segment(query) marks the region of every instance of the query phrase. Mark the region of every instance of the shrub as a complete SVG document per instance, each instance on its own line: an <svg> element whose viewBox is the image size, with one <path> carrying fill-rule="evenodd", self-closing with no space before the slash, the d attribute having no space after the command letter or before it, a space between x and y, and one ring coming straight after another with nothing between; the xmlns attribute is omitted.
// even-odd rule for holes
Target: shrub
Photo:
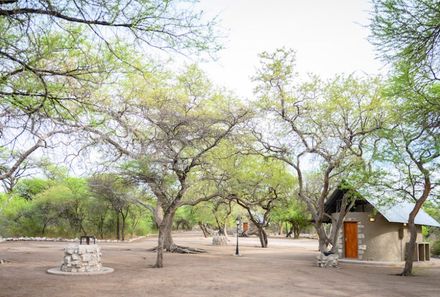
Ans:
<svg viewBox="0 0 440 297"><path fill-rule="evenodd" d="M433 255L440 256L440 240L438 240L434 242L432 246L431 251Z"/></svg>

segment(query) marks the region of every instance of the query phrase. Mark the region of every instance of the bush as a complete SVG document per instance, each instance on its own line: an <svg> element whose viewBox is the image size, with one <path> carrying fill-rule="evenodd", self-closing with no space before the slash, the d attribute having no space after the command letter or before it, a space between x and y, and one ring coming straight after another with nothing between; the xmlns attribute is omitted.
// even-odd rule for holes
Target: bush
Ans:
<svg viewBox="0 0 440 297"><path fill-rule="evenodd" d="M433 255L440 256L440 240L438 240L434 242L432 246L431 251Z"/></svg>

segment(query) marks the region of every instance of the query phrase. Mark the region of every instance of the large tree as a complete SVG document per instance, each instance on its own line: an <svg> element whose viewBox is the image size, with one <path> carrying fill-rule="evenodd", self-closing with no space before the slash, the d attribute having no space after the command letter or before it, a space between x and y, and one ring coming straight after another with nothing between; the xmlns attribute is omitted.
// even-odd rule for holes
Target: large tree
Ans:
<svg viewBox="0 0 440 297"><path fill-rule="evenodd" d="M264 158L259 155L248 155L244 156L238 154L229 158L227 166L222 167L227 173L228 179L226 183L229 194L227 197L229 200L234 201L245 210L247 217L255 227L260 241L261 247L268 248L268 236L266 230L270 223L273 210L279 204L281 200L292 198L295 180L291 173L287 170L286 165L278 160Z"/></svg>
<svg viewBox="0 0 440 297"><path fill-rule="evenodd" d="M435 0L373 0L374 8L371 25L372 35L371 41L376 45L382 56L387 61L393 63L401 63L403 60L413 72L417 73L417 82L422 83L431 82L440 80L440 3Z"/></svg>
<svg viewBox="0 0 440 297"><path fill-rule="evenodd" d="M300 201L295 197L289 197L286 199L281 199L276 207L273 212L273 221L279 224L279 235L283 234L282 233L283 227L283 223L290 224L290 228L286 225L285 233L287 238L292 236L296 239L298 239L302 230L307 227L311 225L311 219L306 206L302 201Z"/></svg>
<svg viewBox="0 0 440 297"><path fill-rule="evenodd" d="M219 49L217 38L213 32L214 21L204 21L202 12L197 10L191 1L172 0L168 1L156 0L151 1L135 0L112 1L96 0L57 0L45 1L7 0L0 3L0 144L9 148L11 152L7 167L0 168L0 180L10 178L25 160L39 148L47 146L47 140L59 131L59 127L53 127L52 118L68 118L75 117L78 104L85 108L92 104L89 99L91 92L113 73L117 72L121 64L130 66L128 71L140 71L125 54L133 51L144 52L156 49L187 54L212 53Z"/></svg>
<svg viewBox="0 0 440 297"><path fill-rule="evenodd" d="M114 88L107 94L109 99L96 106L95 111L84 118L82 123L74 122L72 125L81 127L89 137L85 144L96 143L109 147L109 157L113 159L118 155L123 163L122 169L124 173L146 186L156 199L156 220L159 230L156 267L163 267L163 247L172 250L178 248L172 241L171 230L174 215L178 207L185 204L192 205L220 195L216 187L218 182L210 178L204 179L205 168L209 168L210 162L208 156L225 140L232 137L237 127L247 119L249 112L236 100L220 91L213 88L202 72L196 66L190 66L181 75L175 76L157 71L146 76L137 74L128 75L118 90ZM98 90L100 97L106 96L103 90Z"/></svg>
<svg viewBox="0 0 440 297"><path fill-rule="evenodd" d="M431 0L416 1L412 0L375 0L371 27L372 33L372 39L383 59L391 64L391 76L388 96L394 107L393 125L384 135L387 147L383 156L395 169L395 174L388 175L388 187L405 197L415 202L414 207L409 216L408 223L411 234L405 265L402 275L412 275L413 250L417 235L414 223L414 219L438 182L435 172L438 168L438 164L440 116L439 84L440 78L440 2Z"/></svg>
<svg viewBox="0 0 440 297"><path fill-rule="evenodd" d="M272 53L261 53L261 66L255 78L258 85L256 90L263 115L272 121L255 127L255 135L261 146L260 153L283 161L293 169L298 179L298 197L307 204L319 237L319 248L323 253L331 245L333 253L337 251L337 232L346 210L342 211L330 234L325 233L324 222L328 220L324 207L325 202L332 190L338 186L344 178L356 187L363 183L369 175L365 160L365 147L369 142L369 137L382 126L383 116L381 106L380 83L378 79L357 79L352 76L345 77L341 76L326 82L314 77L302 82L295 72L295 58L293 50L280 49Z"/></svg>
<svg viewBox="0 0 440 297"><path fill-rule="evenodd" d="M116 218L116 228L115 232L117 240L125 240L126 223L130 208L132 198L135 194L134 193L133 185L128 181L116 175L108 174L94 175L89 181L89 186L92 193L99 199L107 202L113 211Z"/></svg>
<svg viewBox="0 0 440 297"><path fill-rule="evenodd" d="M376 144L378 147L376 157L378 161L377 170L382 171L383 176L376 185L392 196L396 196L402 200L407 200L415 204L408 217L408 228L410 232L410 238L406 252L406 260L402 275L406 276L412 274L413 258L417 235L417 230L415 224L415 218L424 204L429 198L438 196L439 177L437 173L440 168L440 113L421 106L427 97L433 98L439 95L438 88L435 86L429 90L425 88L424 94L414 92L410 85L415 81L408 76L399 78L390 83L388 97L392 105L390 125L382 131L382 140Z"/></svg>

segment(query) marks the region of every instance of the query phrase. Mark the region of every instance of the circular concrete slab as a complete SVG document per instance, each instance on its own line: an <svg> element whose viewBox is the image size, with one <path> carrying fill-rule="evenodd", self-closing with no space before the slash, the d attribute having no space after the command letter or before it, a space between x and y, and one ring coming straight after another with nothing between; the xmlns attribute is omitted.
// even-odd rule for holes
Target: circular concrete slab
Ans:
<svg viewBox="0 0 440 297"><path fill-rule="evenodd" d="M94 275L106 274L110 273L114 271L114 269L109 267L102 267L99 271L87 272L69 272L61 271L60 268L52 268L47 270L48 274L62 275L75 276Z"/></svg>

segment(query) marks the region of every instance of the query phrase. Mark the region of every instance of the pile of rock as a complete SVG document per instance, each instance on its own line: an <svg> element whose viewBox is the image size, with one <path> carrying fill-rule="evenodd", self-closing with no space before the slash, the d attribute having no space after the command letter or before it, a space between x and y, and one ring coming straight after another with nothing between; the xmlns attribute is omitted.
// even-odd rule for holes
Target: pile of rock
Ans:
<svg viewBox="0 0 440 297"><path fill-rule="evenodd" d="M338 260L339 258L337 254L331 254L333 253L326 254L322 253L318 256L317 257L317 266L320 267L338 267Z"/></svg>
<svg viewBox="0 0 440 297"><path fill-rule="evenodd" d="M91 245L80 245L76 244L67 246L64 250L64 260L60 268L61 271L66 272L93 272L100 271L102 267L101 260L102 255L101 250L99 246L95 244Z"/></svg>
<svg viewBox="0 0 440 297"><path fill-rule="evenodd" d="M228 239L227 237L223 235L219 235L218 233L215 233L212 239L212 245L219 246L224 246L228 245Z"/></svg>

